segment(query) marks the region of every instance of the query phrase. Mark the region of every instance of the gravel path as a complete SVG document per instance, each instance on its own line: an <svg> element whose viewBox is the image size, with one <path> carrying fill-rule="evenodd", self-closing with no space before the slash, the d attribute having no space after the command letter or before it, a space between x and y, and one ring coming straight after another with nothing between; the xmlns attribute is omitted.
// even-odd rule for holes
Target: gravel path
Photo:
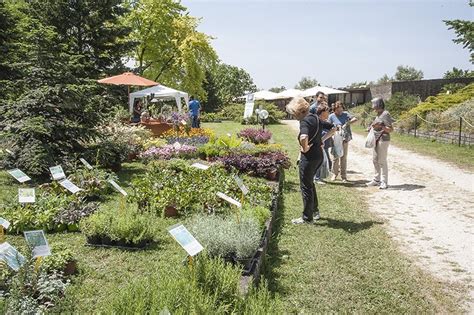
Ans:
<svg viewBox="0 0 474 315"><path fill-rule="evenodd" d="M355 134L350 144L348 158L348 174L349 184L362 193L368 194L369 210L384 219L387 223L389 234L398 241L402 250L424 269L431 271L435 276L443 280L457 284L461 283L469 287L468 306L470 313L474 313L474 174L464 171L445 162L393 146L389 147L388 159L389 167L389 190L380 190L376 187L367 188L362 185L373 177L372 150L364 148L365 137ZM284 121L293 128L298 130L298 123L294 121Z"/></svg>

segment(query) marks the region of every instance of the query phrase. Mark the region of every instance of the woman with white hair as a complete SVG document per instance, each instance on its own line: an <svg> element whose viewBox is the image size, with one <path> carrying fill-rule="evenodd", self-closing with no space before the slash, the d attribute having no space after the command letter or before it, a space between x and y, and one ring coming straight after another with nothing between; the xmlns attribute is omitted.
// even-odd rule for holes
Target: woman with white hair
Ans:
<svg viewBox="0 0 474 315"><path fill-rule="evenodd" d="M312 223L314 219L316 220L320 219L316 189L313 180L316 171L323 161L322 142L322 130L326 129L330 130L325 137L329 137L333 135L335 131L334 124L320 120L317 115L308 113L310 105L302 97L296 97L286 107L288 113L300 121L300 131L297 139L300 146L299 173L301 189L304 207L302 217L292 220L293 224Z"/></svg>
<svg viewBox="0 0 474 315"><path fill-rule="evenodd" d="M385 105L382 98L374 98L372 101L372 108L377 114L377 116L370 126L374 131L376 143L373 149L373 163L375 171L375 175L371 182L368 183L367 186L379 186L380 189L388 189L388 170L387 155L390 142L390 134L393 130L392 125L394 121L389 112L385 110Z"/></svg>

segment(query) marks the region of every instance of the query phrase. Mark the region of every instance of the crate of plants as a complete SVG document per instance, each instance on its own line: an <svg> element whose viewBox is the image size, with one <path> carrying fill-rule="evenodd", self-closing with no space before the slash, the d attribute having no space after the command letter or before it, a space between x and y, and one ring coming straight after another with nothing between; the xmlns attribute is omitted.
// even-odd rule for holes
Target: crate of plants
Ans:
<svg viewBox="0 0 474 315"><path fill-rule="evenodd" d="M81 230L86 237L86 245L97 247L112 247L132 250L143 249L158 241L158 230L156 222L156 217L148 213L141 213L134 204L122 204L114 207L109 207L95 213L89 217L81 221L80 226Z"/></svg>

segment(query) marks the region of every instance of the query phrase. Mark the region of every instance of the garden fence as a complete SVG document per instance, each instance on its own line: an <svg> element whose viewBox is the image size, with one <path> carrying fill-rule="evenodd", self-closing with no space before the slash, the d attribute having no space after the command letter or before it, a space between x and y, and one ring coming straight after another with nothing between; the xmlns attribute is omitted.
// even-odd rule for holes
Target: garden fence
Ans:
<svg viewBox="0 0 474 315"><path fill-rule="evenodd" d="M425 139L434 140L438 142L468 146L474 145L474 125L462 116L444 121L429 121L418 115L417 115L401 120L395 122L395 131L402 134L406 134ZM367 126L372 122L376 115L364 111L362 114L362 125ZM421 130L419 126L423 123L424 126Z"/></svg>

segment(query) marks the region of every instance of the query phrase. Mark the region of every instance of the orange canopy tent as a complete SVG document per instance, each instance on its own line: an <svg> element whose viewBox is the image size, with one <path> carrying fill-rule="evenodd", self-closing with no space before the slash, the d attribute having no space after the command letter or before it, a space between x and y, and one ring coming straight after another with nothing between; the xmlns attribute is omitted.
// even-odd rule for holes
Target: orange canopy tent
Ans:
<svg viewBox="0 0 474 315"><path fill-rule="evenodd" d="M98 80L97 82L105 84L122 85L127 85L128 87L128 94L130 94L129 88L131 85L140 86L152 86L160 84L158 83L153 81L139 76L131 72L125 72L125 73L118 75Z"/></svg>

